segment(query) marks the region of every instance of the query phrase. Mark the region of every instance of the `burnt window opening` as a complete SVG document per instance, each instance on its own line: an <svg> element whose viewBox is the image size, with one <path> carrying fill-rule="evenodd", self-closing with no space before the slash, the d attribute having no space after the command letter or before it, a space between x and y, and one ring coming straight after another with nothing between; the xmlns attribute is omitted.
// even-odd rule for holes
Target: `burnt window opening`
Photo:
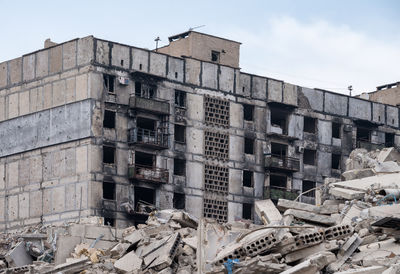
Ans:
<svg viewBox="0 0 400 274"><path fill-rule="evenodd" d="M254 139L249 138L245 138L245 145L244 150L245 154L252 154L250 155L254 154Z"/></svg>
<svg viewBox="0 0 400 274"><path fill-rule="evenodd" d="M185 176L186 172L186 161L182 159L176 159L175 157L174 162L174 175L183 176Z"/></svg>
<svg viewBox="0 0 400 274"><path fill-rule="evenodd" d="M340 137L341 135L341 124L339 123L332 122L332 137L335 138L342 138Z"/></svg>
<svg viewBox="0 0 400 274"><path fill-rule="evenodd" d="M282 134L286 134L287 132L287 113L278 109L274 108L271 108L271 125L275 127L281 128L282 132Z"/></svg>
<svg viewBox="0 0 400 274"><path fill-rule="evenodd" d="M332 154L331 167L332 169L336 169L339 170L341 165L341 155L339 154Z"/></svg>
<svg viewBox="0 0 400 274"><path fill-rule="evenodd" d="M137 165L144 166L153 167L154 159L154 155L147 153L136 151L135 154L135 164Z"/></svg>
<svg viewBox="0 0 400 274"><path fill-rule="evenodd" d="M358 141L361 141L370 142L371 138L371 130L366 128L359 128L361 127L357 128L357 137L356 137Z"/></svg>
<svg viewBox="0 0 400 274"><path fill-rule="evenodd" d="M125 65L124 64L124 60L122 58L120 62L121 66Z"/></svg>
<svg viewBox="0 0 400 274"><path fill-rule="evenodd" d="M140 82L141 81L136 81L135 84L135 95L139 97L146 98L155 98L156 86Z"/></svg>
<svg viewBox="0 0 400 274"><path fill-rule="evenodd" d="M211 51L211 61L214 62L219 62L220 56L220 52L216 51Z"/></svg>
<svg viewBox="0 0 400 274"><path fill-rule="evenodd" d="M114 200L115 200L115 183L107 182L103 182L102 186L103 190L103 199Z"/></svg>
<svg viewBox="0 0 400 274"><path fill-rule="evenodd" d="M278 143L275 143L271 142L271 153L272 155L277 156L283 159L284 158L287 156L287 145L282 144Z"/></svg>
<svg viewBox="0 0 400 274"><path fill-rule="evenodd" d="M173 199L173 207L176 209L185 209L185 194L179 193L174 192Z"/></svg>
<svg viewBox="0 0 400 274"><path fill-rule="evenodd" d="M287 187L287 177L283 175L270 174L270 187L273 188L277 188L286 189Z"/></svg>
<svg viewBox="0 0 400 274"><path fill-rule="evenodd" d="M114 164L115 162L115 147L107 146L103 146L103 163L110 164Z"/></svg>
<svg viewBox="0 0 400 274"><path fill-rule="evenodd" d="M155 205L155 190L150 188L147 188L136 186L134 188L135 209L136 210L138 209L137 205L139 204L137 203L142 203L146 204Z"/></svg>
<svg viewBox="0 0 400 274"><path fill-rule="evenodd" d="M394 147L395 141L394 143L395 139L395 134L391 133L385 133L385 147Z"/></svg>
<svg viewBox="0 0 400 274"><path fill-rule="evenodd" d="M103 123L103 127L108 128L115 128L115 122L116 112L114 111L105 110L104 115Z"/></svg>
<svg viewBox="0 0 400 274"><path fill-rule="evenodd" d="M254 107L255 106L251 105L244 104L243 107L244 120L247 121L253 121L254 119Z"/></svg>
<svg viewBox="0 0 400 274"><path fill-rule="evenodd" d="M148 119L149 118L138 117L136 122L137 128L149 130L154 131L156 128L156 120Z"/></svg>
<svg viewBox="0 0 400 274"><path fill-rule="evenodd" d="M243 219L252 220L253 218L253 204L249 203L243 203L242 206L242 217Z"/></svg>
<svg viewBox="0 0 400 274"><path fill-rule="evenodd" d="M242 183L244 187L253 187L254 185L254 176L252 171L244 170L243 171L243 181Z"/></svg>
<svg viewBox="0 0 400 274"><path fill-rule="evenodd" d="M175 105L179 107L186 107L186 92L181 90L175 90Z"/></svg>
<svg viewBox="0 0 400 274"><path fill-rule="evenodd" d="M114 218L110 218L104 217L104 225L108 226L115 227L115 220Z"/></svg>
<svg viewBox="0 0 400 274"><path fill-rule="evenodd" d="M175 131L174 137L174 141L178 143L185 143L186 127L181 125L177 125L177 123L174 127L174 133Z"/></svg>
<svg viewBox="0 0 400 274"><path fill-rule="evenodd" d="M312 181L304 180L303 179L302 186L302 190L303 194L304 192L308 191L310 192L305 193L304 196L311 197L315 198L315 191L316 183ZM315 189L311 191L310 190L312 189Z"/></svg>
<svg viewBox="0 0 400 274"><path fill-rule="evenodd" d="M111 93L114 93L114 86L115 80L115 76L107 74L103 74L104 85L107 91Z"/></svg>
<svg viewBox="0 0 400 274"><path fill-rule="evenodd" d="M315 134L316 132L316 119L314 118L308 117L304 117L304 132Z"/></svg>
<svg viewBox="0 0 400 274"><path fill-rule="evenodd" d="M242 92L245 92L245 87L242 87Z"/></svg>
<svg viewBox="0 0 400 274"><path fill-rule="evenodd" d="M139 64L139 70L142 70L142 64Z"/></svg>
<svg viewBox="0 0 400 274"><path fill-rule="evenodd" d="M303 158L303 164L311 165L315 165L316 161L316 151L314 150L308 149L304 149Z"/></svg>
<svg viewBox="0 0 400 274"><path fill-rule="evenodd" d="M178 76L178 72L175 72L175 77L177 80Z"/></svg>

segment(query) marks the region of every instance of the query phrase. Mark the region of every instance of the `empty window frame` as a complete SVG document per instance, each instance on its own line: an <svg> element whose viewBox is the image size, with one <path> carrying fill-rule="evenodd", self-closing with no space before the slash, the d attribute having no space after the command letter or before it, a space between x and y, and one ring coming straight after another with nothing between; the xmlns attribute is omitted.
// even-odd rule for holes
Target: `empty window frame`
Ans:
<svg viewBox="0 0 400 274"><path fill-rule="evenodd" d="M115 89L114 91L115 80L115 76L107 74L103 74L104 85L107 91L111 93L114 93Z"/></svg>
<svg viewBox="0 0 400 274"><path fill-rule="evenodd" d="M141 187L136 186L135 185L134 190L135 208L137 208L137 204L138 202L142 202L153 205L155 204L155 191L154 189Z"/></svg>
<svg viewBox="0 0 400 274"><path fill-rule="evenodd" d="M104 217L104 225L108 226L115 227L115 219L113 218Z"/></svg>
<svg viewBox="0 0 400 274"><path fill-rule="evenodd" d="M243 203L242 206L242 217L243 219L252 220L253 218L253 204L249 203Z"/></svg>
<svg viewBox="0 0 400 274"><path fill-rule="evenodd" d="M282 134L286 134L287 132L287 118L288 114L287 113L276 108L271 108L271 125L275 127L278 127L282 129Z"/></svg>
<svg viewBox="0 0 400 274"><path fill-rule="evenodd" d="M115 128L115 121L116 113L115 111L105 110L104 114L103 125L104 128Z"/></svg>
<svg viewBox="0 0 400 274"><path fill-rule="evenodd" d="M214 62L219 62L220 58L220 52L216 51L211 51L211 61Z"/></svg>
<svg viewBox="0 0 400 274"><path fill-rule="evenodd" d="M174 192L173 199L173 207L176 209L185 209L185 194L179 193Z"/></svg>
<svg viewBox="0 0 400 274"><path fill-rule="evenodd" d="M269 181L270 188L282 189L286 189L287 187L287 176L283 175L274 174L270 174L270 178L269 176L270 182Z"/></svg>
<svg viewBox="0 0 400 274"><path fill-rule="evenodd" d="M245 154L249 154L253 155L254 153L254 142L255 140L251 138L245 138L244 151Z"/></svg>
<svg viewBox="0 0 400 274"><path fill-rule="evenodd" d="M338 171L341 167L341 155L339 154L334 154L333 152L331 162L331 168L333 169L337 169Z"/></svg>
<svg viewBox="0 0 400 274"><path fill-rule="evenodd" d="M359 141L370 142L371 138L371 130L366 128L358 127L357 130L357 141Z"/></svg>
<svg viewBox="0 0 400 274"><path fill-rule="evenodd" d="M393 133L385 133L385 147L394 147L395 141L395 134Z"/></svg>
<svg viewBox="0 0 400 274"><path fill-rule="evenodd" d="M155 131L156 127L156 120L146 118L142 117L138 117L136 122L137 128L142 129L150 130L151 131Z"/></svg>
<svg viewBox="0 0 400 274"><path fill-rule="evenodd" d="M136 81L135 84L135 95L139 97L148 98L155 98L156 86L154 85L149 84L140 82L141 81Z"/></svg>
<svg viewBox="0 0 400 274"><path fill-rule="evenodd" d="M304 149L303 158L303 164L311 165L315 165L316 163L316 150L306 149Z"/></svg>
<svg viewBox="0 0 400 274"><path fill-rule="evenodd" d="M308 117L304 117L304 132L315 134L316 132L316 123L317 119L315 118Z"/></svg>
<svg viewBox="0 0 400 274"><path fill-rule="evenodd" d="M175 124L174 129L175 134L174 135L174 141L178 143L185 143L186 139L186 127L184 126Z"/></svg>
<svg viewBox="0 0 400 274"><path fill-rule="evenodd" d="M302 192L305 193L303 192L310 191L306 193L303 195L309 197L314 197L315 199L315 191L316 183L312 181L304 180L303 179L302 186Z"/></svg>
<svg viewBox="0 0 400 274"><path fill-rule="evenodd" d="M332 137L335 138L341 138L341 125L340 123L332 122Z"/></svg>
<svg viewBox="0 0 400 274"><path fill-rule="evenodd" d="M102 186L103 192L103 199L114 200L115 200L115 183L109 182L103 182Z"/></svg>
<svg viewBox="0 0 400 274"><path fill-rule="evenodd" d="M283 159L287 156L287 150L288 146L284 144L276 143L271 142L271 153L274 157L275 156L279 157Z"/></svg>
<svg viewBox="0 0 400 274"><path fill-rule="evenodd" d="M244 170L243 171L243 178L242 185L245 187L254 187L254 173L252 171Z"/></svg>
<svg viewBox="0 0 400 274"><path fill-rule="evenodd" d="M135 152L135 163L136 165L152 167L154 164L154 155L152 154L136 151Z"/></svg>
<svg viewBox="0 0 400 274"><path fill-rule="evenodd" d="M110 164L114 164L115 162L115 147L107 146L103 146L103 163Z"/></svg>
<svg viewBox="0 0 400 274"><path fill-rule="evenodd" d="M174 175L183 176L185 176L186 172L186 161L182 159L176 159L175 157L174 162Z"/></svg>
<svg viewBox="0 0 400 274"><path fill-rule="evenodd" d="M186 107L186 92L181 90L175 90L175 105L179 107Z"/></svg>
<svg viewBox="0 0 400 274"><path fill-rule="evenodd" d="M243 107L244 120L247 121L254 121L254 106L252 105L244 104Z"/></svg>

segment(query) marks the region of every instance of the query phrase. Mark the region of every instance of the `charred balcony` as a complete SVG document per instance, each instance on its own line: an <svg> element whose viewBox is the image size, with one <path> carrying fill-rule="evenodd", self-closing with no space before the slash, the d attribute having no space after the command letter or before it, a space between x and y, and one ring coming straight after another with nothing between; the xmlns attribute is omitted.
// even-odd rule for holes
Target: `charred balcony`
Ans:
<svg viewBox="0 0 400 274"><path fill-rule="evenodd" d="M166 169L149 166L135 164L129 166L129 179L134 180L146 181L156 183L168 183L169 179L169 171Z"/></svg>
<svg viewBox="0 0 400 274"><path fill-rule="evenodd" d="M281 155L267 154L265 154L265 168L271 170L278 170L290 172L296 172L300 170L300 163L299 159L294 158Z"/></svg>
<svg viewBox="0 0 400 274"><path fill-rule="evenodd" d="M157 98L156 93L157 95L157 89L156 85L150 84L145 82L137 81L135 83L135 96L131 96L129 100L129 106L133 109L146 111L158 114L168 115L170 114L169 105L168 101Z"/></svg>
<svg viewBox="0 0 400 274"><path fill-rule="evenodd" d="M169 138L168 134L164 133L160 130L153 130L137 127L139 128L134 128L130 130L129 135L129 144L136 145L138 145L155 149L166 149L168 148L168 144Z"/></svg>

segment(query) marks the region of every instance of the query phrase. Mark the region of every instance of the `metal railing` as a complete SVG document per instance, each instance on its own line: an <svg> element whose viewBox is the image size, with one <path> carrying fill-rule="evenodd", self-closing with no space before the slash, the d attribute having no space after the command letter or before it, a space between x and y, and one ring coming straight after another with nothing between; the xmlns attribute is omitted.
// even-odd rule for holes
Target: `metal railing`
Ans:
<svg viewBox="0 0 400 274"><path fill-rule="evenodd" d="M142 144L150 146L154 146L164 148L168 148L168 134L162 133L161 130L156 131L147 129L139 128L134 128L130 130L130 132L129 143L138 144Z"/></svg>
<svg viewBox="0 0 400 274"><path fill-rule="evenodd" d="M129 168L129 178L132 179L155 182L160 183L168 183L169 179L169 173L167 169L160 168L148 166L139 165L135 164L136 165L130 165Z"/></svg>
<svg viewBox="0 0 400 274"><path fill-rule="evenodd" d="M280 199L295 200L299 194L299 190L289 189L284 188L282 187L270 186L266 186L264 189L264 199L269 199L274 200L276 201Z"/></svg>
<svg viewBox="0 0 400 274"><path fill-rule="evenodd" d="M268 168L282 169L292 171L298 171L300 168L300 160L295 158L282 156L281 155L265 154L265 167Z"/></svg>

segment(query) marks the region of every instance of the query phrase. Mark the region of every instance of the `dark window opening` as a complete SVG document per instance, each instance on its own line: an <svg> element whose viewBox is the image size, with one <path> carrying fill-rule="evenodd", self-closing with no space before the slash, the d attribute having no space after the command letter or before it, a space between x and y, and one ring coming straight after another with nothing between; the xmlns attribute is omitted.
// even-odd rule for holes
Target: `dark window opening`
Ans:
<svg viewBox="0 0 400 274"><path fill-rule="evenodd" d="M183 176L185 176L186 172L186 161L182 159L174 159L174 175Z"/></svg>
<svg viewBox="0 0 400 274"><path fill-rule="evenodd" d="M315 191L316 183L312 181L310 181L304 180L302 183L302 191L303 193L307 191L309 191L309 192L305 193L304 196L310 197L314 197L315 199ZM311 191L310 191L311 189L315 189Z"/></svg>
<svg viewBox="0 0 400 274"><path fill-rule="evenodd" d="M332 159L331 168L334 169L338 169L338 170L340 169L341 161L341 155L339 154L332 154Z"/></svg>
<svg viewBox="0 0 400 274"><path fill-rule="evenodd" d="M287 153L287 145L282 144L278 143L271 143L271 154L275 156L278 156L283 159L284 158L286 157Z"/></svg>
<svg viewBox="0 0 400 274"><path fill-rule="evenodd" d="M147 84L137 81L135 83L135 95L139 97L148 98L154 98L155 96L156 86Z"/></svg>
<svg viewBox="0 0 400 274"><path fill-rule="evenodd" d="M220 52L216 51L211 51L211 61L215 62L219 62L220 54Z"/></svg>
<svg viewBox="0 0 400 274"><path fill-rule="evenodd" d="M175 72L175 77L177 80L178 76L178 72Z"/></svg>
<svg viewBox="0 0 400 274"><path fill-rule="evenodd" d="M244 170L243 171L243 186L246 187L252 187L254 186L253 173L252 171Z"/></svg>
<svg viewBox="0 0 400 274"><path fill-rule="evenodd" d="M332 125L332 137L335 138L342 138L340 137L341 133L340 135L341 131L341 125L342 124L333 122Z"/></svg>
<svg viewBox="0 0 400 274"><path fill-rule="evenodd" d="M116 112L107 110L105 110L104 115L103 123L103 127L108 128L115 128L115 122Z"/></svg>
<svg viewBox="0 0 400 274"><path fill-rule="evenodd" d="M104 220L104 225L114 227L115 225L115 219L113 218L109 218L105 217Z"/></svg>
<svg viewBox="0 0 400 274"><path fill-rule="evenodd" d="M245 154L254 154L254 139L249 138L245 138L245 146L244 150Z"/></svg>
<svg viewBox="0 0 400 274"><path fill-rule="evenodd" d="M152 167L154 162L154 155L142 152L136 151L135 154L135 164L138 165Z"/></svg>
<svg viewBox="0 0 400 274"><path fill-rule="evenodd" d="M103 187L103 199L114 200L115 200L115 183L107 182L103 182L102 189Z"/></svg>
<svg viewBox="0 0 400 274"><path fill-rule="evenodd" d="M252 220L253 218L253 204L243 203L242 206L243 206L242 211L242 218L246 220Z"/></svg>
<svg viewBox="0 0 400 274"><path fill-rule="evenodd" d="M139 64L139 70L142 70L142 64Z"/></svg>
<svg viewBox="0 0 400 274"><path fill-rule="evenodd" d="M308 117L304 117L304 132L311 133L316 133L316 119L314 118Z"/></svg>
<svg viewBox="0 0 400 274"><path fill-rule="evenodd" d="M120 60L122 61L120 63L122 67L124 64L124 60Z"/></svg>
<svg viewBox="0 0 400 274"><path fill-rule="evenodd" d="M362 128L357 128L357 140L360 141L370 142L371 132L371 130L370 129Z"/></svg>
<svg viewBox="0 0 400 274"><path fill-rule="evenodd" d="M254 111L254 107L255 106L251 105L244 104L243 106L244 116L244 120L247 121L253 121L254 119L254 115L253 117Z"/></svg>
<svg viewBox="0 0 400 274"><path fill-rule="evenodd" d="M174 192L173 201L173 207L176 209L185 209L185 194L179 193Z"/></svg>
<svg viewBox="0 0 400 274"><path fill-rule="evenodd" d="M105 87L108 92L114 93L114 88L115 76L106 74L103 74L104 84Z"/></svg>
<svg viewBox="0 0 400 274"><path fill-rule="evenodd" d="M114 164L115 158L115 148L113 147L107 146L103 146L103 163L110 164Z"/></svg>
<svg viewBox="0 0 400 274"><path fill-rule="evenodd" d="M242 92L245 92L245 87L242 87Z"/></svg>
<svg viewBox="0 0 400 274"><path fill-rule="evenodd" d="M282 134L286 134L287 132L287 113L275 108L271 108L271 125L275 127L278 127L282 129Z"/></svg>
<svg viewBox="0 0 400 274"><path fill-rule="evenodd" d="M156 126L156 121L151 119L140 117L138 117L137 120L136 125L137 123L137 128L150 130L153 131L155 130Z"/></svg>
<svg viewBox="0 0 400 274"><path fill-rule="evenodd" d="M394 147L395 139L395 134L391 133L385 133L385 147Z"/></svg>
<svg viewBox="0 0 400 274"><path fill-rule="evenodd" d="M306 149L304 150L303 159L303 164L311 165L315 165L316 159L316 151L314 150Z"/></svg>
<svg viewBox="0 0 400 274"><path fill-rule="evenodd" d="M184 91L179 90L175 90L175 105L181 107L185 107L186 105L186 92Z"/></svg>
<svg viewBox="0 0 400 274"><path fill-rule="evenodd" d="M155 190L153 189L135 186L134 189L134 193L135 205L135 210L137 210L137 204L140 203L155 205Z"/></svg>
<svg viewBox="0 0 400 274"><path fill-rule="evenodd" d="M282 175L276 175L271 174L270 177L270 187L273 188L281 188L286 189L287 187L287 177Z"/></svg>
<svg viewBox="0 0 400 274"><path fill-rule="evenodd" d="M174 138L175 142L181 143L185 143L185 137L186 127L181 125L175 125L174 127L175 135L174 133Z"/></svg>

